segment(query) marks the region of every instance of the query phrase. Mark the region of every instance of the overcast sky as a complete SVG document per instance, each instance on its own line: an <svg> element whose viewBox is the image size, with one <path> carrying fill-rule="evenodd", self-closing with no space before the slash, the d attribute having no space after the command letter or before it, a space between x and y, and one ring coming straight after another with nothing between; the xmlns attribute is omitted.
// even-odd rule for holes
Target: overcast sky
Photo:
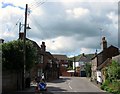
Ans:
<svg viewBox="0 0 120 94"><path fill-rule="evenodd" d="M72 56L77 55L83 53L95 53L96 49L100 52L100 45L101 37L105 35L108 42L108 46L112 45L117 46L118 46L118 4L117 0L82 0L51 0L0 0L0 28L1 26L0 33L0 38L3 38L6 42L18 39L18 32L19 22L23 23L24 25L24 20L25 4L28 4L29 8L28 14L28 19L27 21L29 25L32 29L28 31L27 32L27 37L35 41L40 45L43 40L46 44L46 49L52 53L62 54L66 54L68 56ZM21 32L23 32L24 27L23 26Z"/></svg>

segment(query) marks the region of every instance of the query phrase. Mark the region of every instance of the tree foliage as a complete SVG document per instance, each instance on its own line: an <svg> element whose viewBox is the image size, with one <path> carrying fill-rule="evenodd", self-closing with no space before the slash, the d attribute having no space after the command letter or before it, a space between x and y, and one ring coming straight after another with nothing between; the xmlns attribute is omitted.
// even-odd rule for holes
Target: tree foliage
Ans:
<svg viewBox="0 0 120 94"><path fill-rule="evenodd" d="M106 75L107 73L106 77L107 76L104 83L102 84L101 89L102 89L114 94L120 94L120 80L119 82L120 76L120 64L118 62L114 61L112 61L112 62L106 69Z"/></svg>
<svg viewBox="0 0 120 94"><path fill-rule="evenodd" d="M91 64L89 63L85 63L85 70L87 77L91 77Z"/></svg>
<svg viewBox="0 0 120 94"><path fill-rule="evenodd" d="M112 80L116 80L116 79L120 78L120 64L118 62L114 61L112 61L112 64L110 66L109 65L107 70L108 78Z"/></svg>
<svg viewBox="0 0 120 94"><path fill-rule="evenodd" d="M73 61L72 60L68 60L68 65L67 69L70 70L74 69L73 68Z"/></svg>
<svg viewBox="0 0 120 94"><path fill-rule="evenodd" d="M5 69L13 71L19 71L23 69L24 64L23 59L24 61L23 46L23 42L22 40L18 40L16 41L12 41L7 43L3 43L2 46L2 57L3 69ZM26 70L29 70L34 64L37 59L36 58L37 55L36 54L37 52L35 51L37 51L33 45L30 41L26 41L26 65L25 63L26 67Z"/></svg>

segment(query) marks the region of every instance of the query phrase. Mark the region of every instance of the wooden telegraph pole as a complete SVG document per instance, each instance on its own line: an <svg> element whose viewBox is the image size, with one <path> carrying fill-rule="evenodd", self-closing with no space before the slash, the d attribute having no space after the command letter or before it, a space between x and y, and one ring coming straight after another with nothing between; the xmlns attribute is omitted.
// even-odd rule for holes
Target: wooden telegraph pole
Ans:
<svg viewBox="0 0 120 94"><path fill-rule="evenodd" d="M26 75L25 77L26 71L26 30L27 20L27 16L28 4L26 4L25 13L25 17L24 30L24 37L23 44L24 56L24 80L23 89L25 89L25 83Z"/></svg>

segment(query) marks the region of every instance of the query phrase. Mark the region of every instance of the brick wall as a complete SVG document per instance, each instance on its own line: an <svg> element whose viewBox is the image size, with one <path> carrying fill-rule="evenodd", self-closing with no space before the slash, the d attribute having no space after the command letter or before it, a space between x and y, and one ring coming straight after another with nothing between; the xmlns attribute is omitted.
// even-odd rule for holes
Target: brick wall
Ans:
<svg viewBox="0 0 120 94"><path fill-rule="evenodd" d="M64 71L63 73L62 71L62 76L66 76L70 77L71 75L71 73Z"/></svg>
<svg viewBox="0 0 120 94"><path fill-rule="evenodd" d="M22 75L19 73L3 72L2 77L2 92L4 92L15 91L19 89L19 90L22 89L22 78L21 80Z"/></svg>

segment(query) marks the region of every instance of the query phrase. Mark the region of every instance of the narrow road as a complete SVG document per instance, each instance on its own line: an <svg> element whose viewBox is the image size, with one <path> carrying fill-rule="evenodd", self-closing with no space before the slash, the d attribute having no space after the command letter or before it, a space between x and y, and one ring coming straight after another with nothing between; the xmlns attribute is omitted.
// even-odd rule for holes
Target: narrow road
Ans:
<svg viewBox="0 0 120 94"><path fill-rule="evenodd" d="M89 81L87 78L83 77L61 77L60 79L47 83L48 91L55 92L103 92L103 91Z"/></svg>
<svg viewBox="0 0 120 94"><path fill-rule="evenodd" d="M47 82L47 91L38 93L35 93L35 88L36 84L33 84L30 89L26 90L21 92L21 91L13 94L109 94L111 93L108 93L104 91L103 91L99 88L96 86L86 78L84 77L61 77L60 79L49 82ZM12 94L14 93L10 93Z"/></svg>

